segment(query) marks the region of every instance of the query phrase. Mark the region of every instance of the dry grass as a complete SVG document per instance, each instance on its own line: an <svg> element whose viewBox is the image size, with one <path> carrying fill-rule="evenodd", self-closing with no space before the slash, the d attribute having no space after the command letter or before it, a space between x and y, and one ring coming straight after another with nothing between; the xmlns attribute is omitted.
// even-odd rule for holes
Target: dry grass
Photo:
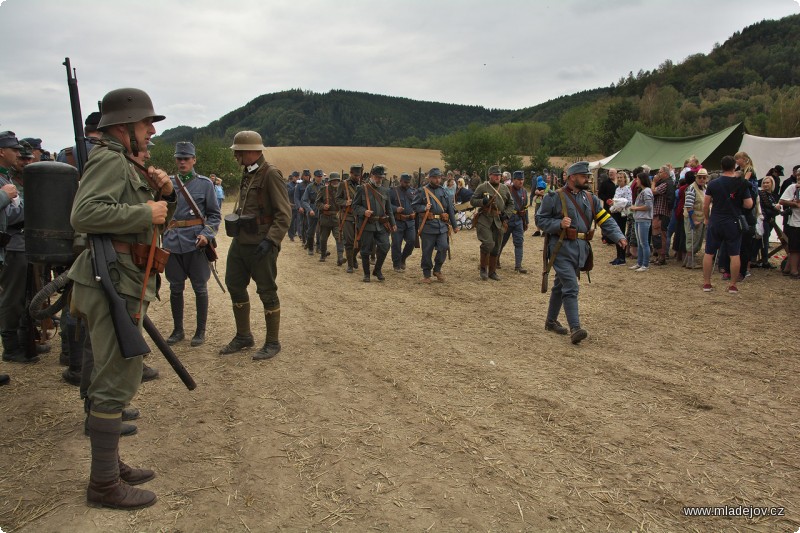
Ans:
<svg viewBox="0 0 800 533"><path fill-rule="evenodd" d="M146 486L160 496L156 506L133 513L86 508L83 500L88 468L88 441L82 434L82 406L73 387L62 384L55 353L36 366L2 365L13 385L0 388L0 527L5 531L443 531L795 531L800 526L798 476L800 472L798 362L792 346L766 340L759 310L792 308L795 286L773 272L757 272L741 286L741 296L700 292L698 274L673 265L653 269L644 277L607 266L614 249L597 244L593 282L581 284L581 310L590 337L578 347L542 329L547 296L538 293L539 275L517 276L504 267L501 282L480 282L477 273L477 243L474 232L457 233L454 258L444 265L448 283L422 286L413 260L406 274L387 273L387 282L365 284L332 263L320 263L286 240L279 261L283 352L272 361L256 363L246 353L222 358L215 351L234 334L228 298L213 285L208 345L196 350L180 343L176 350L199 385L189 393L156 355L150 363L161 369L162 379L143 385L134 403L142 410L139 435L122 440L121 452L129 464L153 467L159 476ZM725 505L785 506L784 518L685 518L683 505ZM525 266L536 271L542 240L526 237ZM151 306L153 319L164 331L171 328L167 301ZM261 318L253 314L257 342L263 339ZM192 295L187 296L187 327L193 323ZM222 237L221 257L229 241Z"/></svg>

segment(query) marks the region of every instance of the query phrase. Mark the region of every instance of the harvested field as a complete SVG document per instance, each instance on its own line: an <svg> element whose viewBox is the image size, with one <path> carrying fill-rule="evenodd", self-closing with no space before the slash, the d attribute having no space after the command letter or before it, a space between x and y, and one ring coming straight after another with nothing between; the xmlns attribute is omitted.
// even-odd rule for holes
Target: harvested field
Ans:
<svg viewBox="0 0 800 533"><path fill-rule="evenodd" d="M12 375L12 385L0 388L0 527L4 531L479 531L796 531L800 525L800 384L797 351L779 340L776 318L793 305L796 282L759 270L741 286L740 296L726 294L716 276L714 293L699 290L700 275L671 264L640 274L609 266L615 250L597 243L592 283L581 283L581 311L590 337L579 346L542 329L547 297L538 291L542 239L525 236L525 266L533 273L515 276L510 270L511 249L506 250L501 282L480 282L477 270L478 244L473 230L454 235L453 259L445 264L446 282L422 286L415 251L404 274L386 271L386 282L365 284L331 262L322 263L286 239L279 260L283 351L273 361L253 362L247 352L222 358L216 352L235 333L228 299L213 282L208 344L192 350L186 341L175 348L199 386L189 393L156 352L148 361L162 372L160 379L143 385L133 404L142 410L138 434L121 440L121 454L130 464L155 468L158 477L145 486L160 496L157 505L137 512L89 509L84 503L89 464L89 441L83 434L83 414L76 388L61 382L57 346L41 363L28 366L1 364L0 369ZM689 518L683 515L683 506L785 507L784 517ZM169 303L164 301L151 306L151 317L166 335L171 329ZM264 340L261 318L254 312L256 342ZM187 324L192 332L193 296L187 293ZM220 254L223 258L230 240L222 236Z"/></svg>

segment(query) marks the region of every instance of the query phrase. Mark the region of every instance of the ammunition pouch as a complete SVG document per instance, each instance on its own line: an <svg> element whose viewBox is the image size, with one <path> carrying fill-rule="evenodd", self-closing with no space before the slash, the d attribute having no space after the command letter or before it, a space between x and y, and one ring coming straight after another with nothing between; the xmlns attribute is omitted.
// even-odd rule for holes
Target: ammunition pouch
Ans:
<svg viewBox="0 0 800 533"><path fill-rule="evenodd" d="M247 215L229 214L224 217L226 235L230 237L238 237L240 233L256 234L258 231L258 222L255 215Z"/></svg>
<svg viewBox="0 0 800 533"><path fill-rule="evenodd" d="M392 233L392 229L389 217L387 216L379 216L378 218L378 222L386 229L388 233Z"/></svg>
<svg viewBox="0 0 800 533"><path fill-rule="evenodd" d="M142 270L146 269L150 249L149 245L141 243L135 243L130 246L130 251L134 264ZM165 269L170 253L170 252L164 249L156 247L154 252L153 261L151 269L151 273L163 273Z"/></svg>
<svg viewBox="0 0 800 533"><path fill-rule="evenodd" d="M565 229L565 240L584 240L590 242L593 238L595 232L594 228L585 233L578 232L576 228L570 227Z"/></svg>
<svg viewBox="0 0 800 533"><path fill-rule="evenodd" d="M226 235L233 238L238 237L240 231L239 222L239 215L235 214L230 214L224 216L224 223Z"/></svg>

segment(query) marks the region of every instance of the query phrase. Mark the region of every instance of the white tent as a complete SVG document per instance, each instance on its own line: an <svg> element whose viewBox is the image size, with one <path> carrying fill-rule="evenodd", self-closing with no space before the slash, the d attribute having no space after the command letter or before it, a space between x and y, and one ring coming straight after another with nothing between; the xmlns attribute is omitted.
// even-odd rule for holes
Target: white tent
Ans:
<svg viewBox="0 0 800 533"><path fill-rule="evenodd" d="M616 156L619 152L619 151L603 159L589 163L590 170L595 170L603 167Z"/></svg>
<svg viewBox="0 0 800 533"><path fill-rule="evenodd" d="M800 163L800 137L790 138L767 138L744 134L740 149L748 154L752 160L758 179L763 178L769 169L781 164L784 169L784 176L780 178L782 183L791 173L791 168Z"/></svg>

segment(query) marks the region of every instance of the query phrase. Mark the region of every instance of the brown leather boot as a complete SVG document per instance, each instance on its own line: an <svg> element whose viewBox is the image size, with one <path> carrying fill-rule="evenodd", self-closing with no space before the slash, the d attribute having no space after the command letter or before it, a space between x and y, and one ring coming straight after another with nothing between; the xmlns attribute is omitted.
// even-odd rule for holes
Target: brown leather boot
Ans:
<svg viewBox="0 0 800 533"><path fill-rule="evenodd" d="M498 256L489 255L488 260L488 268L489 272L488 277L493 280L498 281L501 279L497 273L496 274Z"/></svg>
<svg viewBox="0 0 800 533"><path fill-rule="evenodd" d="M481 252L480 257L480 276L482 281L486 281L488 278L488 268L489 256L487 253Z"/></svg>
<svg viewBox="0 0 800 533"><path fill-rule="evenodd" d="M118 463L120 476L120 479L129 485L138 485L152 480L155 476L154 470L146 469L133 468L127 465L120 459L118 459Z"/></svg>
<svg viewBox="0 0 800 533"><path fill-rule="evenodd" d="M104 507L129 510L144 508L154 504L157 496L151 491L135 488L123 482L120 477L119 440L120 436L121 412L104 413L93 410L89 414L89 426L91 446L91 468L90 479L87 491L87 505L94 507Z"/></svg>

